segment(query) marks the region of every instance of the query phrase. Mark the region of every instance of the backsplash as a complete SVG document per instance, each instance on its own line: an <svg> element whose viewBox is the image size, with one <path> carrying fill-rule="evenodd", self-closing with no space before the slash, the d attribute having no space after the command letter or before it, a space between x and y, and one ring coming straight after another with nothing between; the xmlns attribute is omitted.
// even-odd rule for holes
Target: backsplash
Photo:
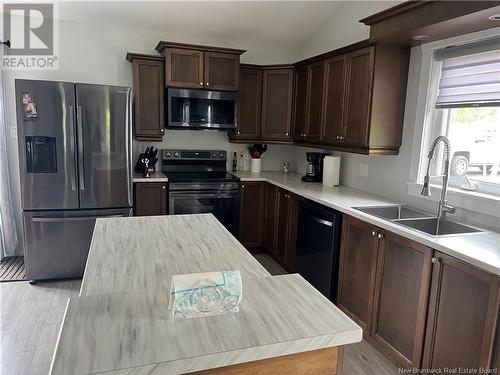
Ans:
<svg viewBox="0 0 500 375"><path fill-rule="evenodd" d="M160 149L176 149L214 149L227 151L228 155L228 162L227 169L231 171L231 165L233 152L238 152L238 156L241 151L246 152L245 157L250 158L248 151L248 145L244 144L229 143L226 132L218 131L213 131L173 130L167 129L162 142L145 142L133 140L133 162L135 162L140 152L144 151L146 147L152 145ZM262 161L262 171L277 171L282 170L283 162L287 161L290 162L291 170L296 170L295 158L295 154L293 146L283 145L268 145L268 150L263 154Z"/></svg>

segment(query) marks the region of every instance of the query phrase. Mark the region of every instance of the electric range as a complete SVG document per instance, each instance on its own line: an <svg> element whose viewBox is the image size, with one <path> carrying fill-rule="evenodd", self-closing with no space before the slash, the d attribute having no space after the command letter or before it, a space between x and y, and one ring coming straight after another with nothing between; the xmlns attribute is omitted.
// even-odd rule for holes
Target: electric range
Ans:
<svg viewBox="0 0 500 375"><path fill-rule="evenodd" d="M239 225L240 179L226 171L227 161L227 152L222 150L197 150L165 149L161 151L162 163L162 172L167 176L169 184L169 214L185 214L212 213L234 236L238 235Z"/></svg>

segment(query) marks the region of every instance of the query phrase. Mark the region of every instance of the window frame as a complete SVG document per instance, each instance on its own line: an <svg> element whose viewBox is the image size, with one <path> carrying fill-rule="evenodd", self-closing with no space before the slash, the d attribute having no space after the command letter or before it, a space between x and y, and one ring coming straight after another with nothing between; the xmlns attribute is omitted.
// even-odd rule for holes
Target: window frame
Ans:
<svg viewBox="0 0 500 375"><path fill-rule="evenodd" d="M438 92L439 77L442 63L434 59L434 51L450 46L476 42L498 35L500 31L500 27L482 31L429 43L413 48L412 53L412 61L420 70L415 73L420 75L415 83L418 87L415 110L415 124L410 159L410 170L408 182L408 195L435 202L439 201L441 186L439 179L431 179L431 196L425 197L420 194L427 164L427 148L436 135L436 131L429 130L436 121L446 121L442 118L437 120L436 115L443 117L444 111L436 111L434 105ZM451 205L461 208L493 216L500 217L500 195L474 191L468 191L449 186L448 191L448 200Z"/></svg>

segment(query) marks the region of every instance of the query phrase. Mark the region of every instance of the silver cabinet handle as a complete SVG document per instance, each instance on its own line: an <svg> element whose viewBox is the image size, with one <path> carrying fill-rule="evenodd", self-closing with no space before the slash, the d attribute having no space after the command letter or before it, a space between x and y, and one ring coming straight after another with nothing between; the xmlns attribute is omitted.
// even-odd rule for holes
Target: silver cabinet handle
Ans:
<svg viewBox="0 0 500 375"><path fill-rule="evenodd" d="M438 258L433 257L431 260L433 262L431 263L438 264L442 262L442 259L438 257Z"/></svg>
<svg viewBox="0 0 500 375"><path fill-rule="evenodd" d="M85 190L84 164L84 150L83 132L82 123L83 119L82 112L82 107L78 105L77 110L77 118L78 132L77 136L78 140L78 151L79 169L78 167L79 173L79 178L80 190Z"/></svg>
<svg viewBox="0 0 500 375"><path fill-rule="evenodd" d="M372 237L374 237L378 234L377 233L374 229L371 233Z"/></svg>
<svg viewBox="0 0 500 375"><path fill-rule="evenodd" d="M288 136L290 134L287 132L286 131L285 136Z"/></svg>
<svg viewBox="0 0 500 375"><path fill-rule="evenodd" d="M203 86L203 82L200 82L200 85Z"/></svg>
<svg viewBox="0 0 500 375"><path fill-rule="evenodd" d="M70 135L70 149L73 161L73 165L71 169L71 188L74 192L76 190L76 186L77 182L76 178L76 173L77 165L75 152L76 146L75 141L76 143L74 132L75 134L74 125L75 127L74 120L74 110L73 106L68 107L69 111L69 115L70 119L69 123L70 129L69 131Z"/></svg>
<svg viewBox="0 0 500 375"><path fill-rule="evenodd" d="M164 131L164 129L160 129L160 132L163 133Z"/></svg>
<svg viewBox="0 0 500 375"><path fill-rule="evenodd" d="M378 233L377 237L380 239L381 239L385 236L381 233Z"/></svg>
<svg viewBox="0 0 500 375"><path fill-rule="evenodd" d="M206 82L206 86L209 86L209 82Z"/></svg>
<svg viewBox="0 0 500 375"><path fill-rule="evenodd" d="M244 188L246 186L243 184L242 183L241 188Z"/></svg>
<svg viewBox="0 0 500 375"><path fill-rule="evenodd" d="M165 190L166 188L165 184L164 186L163 184L162 189Z"/></svg>
<svg viewBox="0 0 500 375"><path fill-rule="evenodd" d="M237 135L240 135L240 131L237 131Z"/></svg>

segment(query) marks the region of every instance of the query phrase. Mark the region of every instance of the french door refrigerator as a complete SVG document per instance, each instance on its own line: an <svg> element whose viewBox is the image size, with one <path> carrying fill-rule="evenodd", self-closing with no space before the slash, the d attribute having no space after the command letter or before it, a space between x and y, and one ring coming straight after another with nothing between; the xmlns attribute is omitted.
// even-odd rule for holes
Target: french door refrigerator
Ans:
<svg viewBox="0 0 500 375"><path fill-rule="evenodd" d="M130 88L63 82L28 80L16 80L17 120L21 195L23 215L26 279L33 280L82 277L84 271L96 217L131 216L132 205L130 100Z"/></svg>

